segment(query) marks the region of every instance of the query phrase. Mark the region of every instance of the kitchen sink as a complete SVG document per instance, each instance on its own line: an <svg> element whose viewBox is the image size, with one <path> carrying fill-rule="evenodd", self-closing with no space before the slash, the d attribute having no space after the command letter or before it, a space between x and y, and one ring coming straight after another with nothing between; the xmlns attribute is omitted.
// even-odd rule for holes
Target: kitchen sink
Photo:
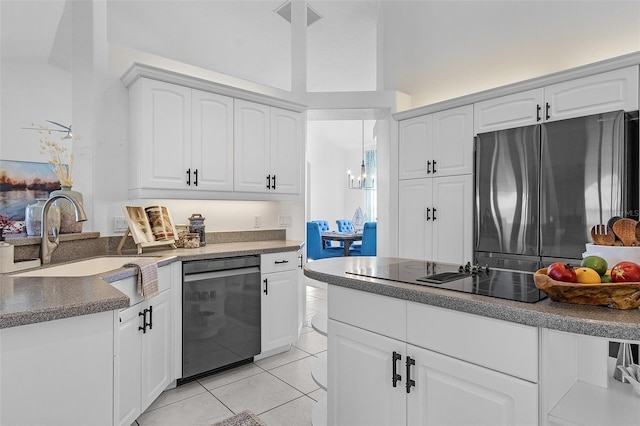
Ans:
<svg viewBox="0 0 640 426"><path fill-rule="evenodd" d="M121 268L124 264L144 258L149 260L149 257L134 256L130 257L124 256L106 256L99 257L48 267L26 272L12 274L12 276L27 277L76 277L97 275Z"/></svg>

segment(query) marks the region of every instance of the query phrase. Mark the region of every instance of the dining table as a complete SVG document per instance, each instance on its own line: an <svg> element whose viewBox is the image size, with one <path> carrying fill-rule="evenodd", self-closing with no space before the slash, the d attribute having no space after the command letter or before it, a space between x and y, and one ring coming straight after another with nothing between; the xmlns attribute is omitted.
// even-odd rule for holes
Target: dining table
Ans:
<svg viewBox="0 0 640 426"><path fill-rule="evenodd" d="M343 256L350 256L350 247L353 242L358 241L362 241L362 232L346 232L328 231L322 233L322 241L324 246L326 241L335 241L343 243Z"/></svg>

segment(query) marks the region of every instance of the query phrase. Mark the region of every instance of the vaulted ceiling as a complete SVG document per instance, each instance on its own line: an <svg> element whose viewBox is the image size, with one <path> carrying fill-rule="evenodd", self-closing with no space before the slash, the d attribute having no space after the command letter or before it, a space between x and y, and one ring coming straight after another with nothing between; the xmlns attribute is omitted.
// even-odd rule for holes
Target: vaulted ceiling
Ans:
<svg viewBox="0 0 640 426"><path fill-rule="evenodd" d="M460 1L401 0L327 1L308 0L309 4L322 18L307 28L308 91L398 90L413 96L414 107L640 50L640 1L488 1L482 0ZM287 90L291 88L291 25L275 12L283 0L107 0L109 42L166 57L189 64ZM64 0L2 0L2 59L50 54L51 61L64 64L70 48L64 41L73 22L64 13Z"/></svg>

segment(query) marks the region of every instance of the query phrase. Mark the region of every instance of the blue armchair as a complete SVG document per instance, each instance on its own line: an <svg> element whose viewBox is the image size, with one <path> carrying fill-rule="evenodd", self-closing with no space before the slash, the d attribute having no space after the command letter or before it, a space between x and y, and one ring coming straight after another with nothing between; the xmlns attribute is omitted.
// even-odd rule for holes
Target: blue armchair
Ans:
<svg viewBox="0 0 640 426"><path fill-rule="evenodd" d="M338 232L355 232L355 228L354 228L352 220L344 219L338 219L340 220L336 220L336 221ZM360 246L361 242L357 241L352 244L352 248ZM344 247L344 243L340 242L340 247Z"/></svg>
<svg viewBox="0 0 640 426"><path fill-rule="evenodd" d="M352 221L347 219L338 219L340 220L336 220L337 228L338 232L354 232L354 229Z"/></svg>
<svg viewBox="0 0 640 426"><path fill-rule="evenodd" d="M365 222L363 230L362 244L359 246L352 246L350 249L350 255L355 256L377 256L377 222Z"/></svg>
<svg viewBox="0 0 640 426"><path fill-rule="evenodd" d="M318 223L312 222L307 222L307 238L306 242L307 250L307 259L319 259L333 257L341 257L343 254L343 249L338 247L328 247L330 248L323 247L320 226Z"/></svg>
<svg viewBox="0 0 640 426"><path fill-rule="evenodd" d="M320 231L321 233L325 232L330 231L329 222L325 220L314 220L316 221L311 221L312 223L316 223L319 225ZM333 246L331 241L325 241L325 248L329 248Z"/></svg>

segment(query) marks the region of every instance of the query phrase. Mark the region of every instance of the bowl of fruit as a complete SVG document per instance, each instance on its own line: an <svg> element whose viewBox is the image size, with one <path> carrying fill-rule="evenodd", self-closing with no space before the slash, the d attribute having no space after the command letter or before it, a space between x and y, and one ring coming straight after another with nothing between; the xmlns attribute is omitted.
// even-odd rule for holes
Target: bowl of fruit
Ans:
<svg viewBox="0 0 640 426"><path fill-rule="evenodd" d="M562 262L555 262L544 268L538 270L534 275L534 279L536 287L548 294L551 299L558 302L572 303L577 304L606 306L617 309L635 309L640 307L640 265L630 261L622 261L617 263L610 268L605 259L598 256L586 256L578 267Z"/></svg>

